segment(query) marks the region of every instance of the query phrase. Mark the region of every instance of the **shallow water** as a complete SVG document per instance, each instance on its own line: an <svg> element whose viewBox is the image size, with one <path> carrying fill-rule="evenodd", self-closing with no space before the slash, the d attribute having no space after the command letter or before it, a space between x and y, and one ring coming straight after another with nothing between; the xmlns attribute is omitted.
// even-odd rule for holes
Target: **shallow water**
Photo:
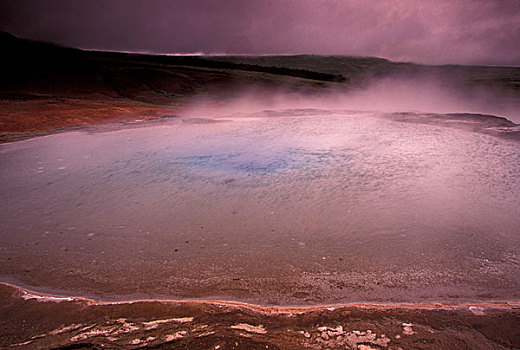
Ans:
<svg viewBox="0 0 520 350"><path fill-rule="evenodd" d="M325 304L356 301L387 302L520 299L520 142L434 124L403 123L371 113L306 111L290 110L222 118L215 122L176 119L158 126L106 132L71 132L0 146L0 244L2 280L48 290L56 290L108 299L142 297L237 299L265 304Z"/></svg>

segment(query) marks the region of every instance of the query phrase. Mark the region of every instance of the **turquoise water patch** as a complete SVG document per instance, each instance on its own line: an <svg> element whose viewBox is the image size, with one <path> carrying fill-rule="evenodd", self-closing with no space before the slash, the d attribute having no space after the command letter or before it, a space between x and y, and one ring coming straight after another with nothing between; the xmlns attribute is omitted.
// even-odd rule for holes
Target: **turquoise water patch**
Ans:
<svg viewBox="0 0 520 350"><path fill-rule="evenodd" d="M305 170L310 171L336 164L343 164L349 162L352 158L352 154L346 152L350 150L314 150L295 148L289 148L285 150L272 153L235 153L201 154L175 157L169 164L176 166L203 168L214 170L243 173L258 175L265 175L278 174L293 170Z"/></svg>

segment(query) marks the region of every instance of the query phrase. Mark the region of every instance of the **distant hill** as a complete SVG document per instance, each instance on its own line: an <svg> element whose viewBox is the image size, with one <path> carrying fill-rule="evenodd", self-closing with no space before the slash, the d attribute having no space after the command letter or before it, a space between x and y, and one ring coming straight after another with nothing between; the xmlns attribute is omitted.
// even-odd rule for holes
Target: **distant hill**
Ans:
<svg viewBox="0 0 520 350"><path fill-rule="evenodd" d="M293 89L310 91L327 87L341 87L349 80L342 75L309 69L278 66L265 66L206 57L192 56L166 56L88 51L20 39L6 33L0 33L0 44L4 49L4 63L2 70L1 96L11 98L33 96L53 96L96 99L113 99L134 101L155 104L166 104L184 99L194 95L205 95L222 98L242 90L245 87Z"/></svg>
<svg viewBox="0 0 520 350"><path fill-rule="evenodd" d="M487 88L520 97L520 67L426 66L409 63L395 63L382 58L308 55L282 56L169 56L90 51L64 47L52 44L20 39L1 31L0 38L4 61L1 70L0 98L34 98L44 96L106 100L129 101L139 103L166 105L184 100L188 97L198 95L213 99L227 99L248 88L280 89L294 91L317 92L333 89L350 89L363 86L377 79L392 76L428 76L455 81L464 89Z"/></svg>

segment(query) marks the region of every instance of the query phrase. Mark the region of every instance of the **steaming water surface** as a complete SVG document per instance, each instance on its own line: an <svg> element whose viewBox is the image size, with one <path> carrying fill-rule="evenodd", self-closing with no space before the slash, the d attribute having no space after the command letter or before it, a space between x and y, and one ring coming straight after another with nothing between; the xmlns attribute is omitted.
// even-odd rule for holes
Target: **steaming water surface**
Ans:
<svg viewBox="0 0 520 350"><path fill-rule="evenodd" d="M482 134L440 126L396 122L373 114L339 113L320 114L279 111L278 117L252 116L208 122L175 120L159 126L98 133L67 133L0 146L0 247L1 257L0 272L4 281L104 298L157 297L216 297L270 304L310 304L361 301L386 302L520 299L520 143Z"/></svg>

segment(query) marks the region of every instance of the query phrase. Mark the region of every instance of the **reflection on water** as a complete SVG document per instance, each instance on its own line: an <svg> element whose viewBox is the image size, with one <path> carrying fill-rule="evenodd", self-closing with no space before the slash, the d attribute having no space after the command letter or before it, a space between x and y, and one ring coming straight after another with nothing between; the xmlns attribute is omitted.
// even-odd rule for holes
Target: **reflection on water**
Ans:
<svg viewBox="0 0 520 350"><path fill-rule="evenodd" d="M276 116L260 114L204 124L183 123L180 119L160 126L104 133L68 133L0 146L0 217L2 261L0 273L6 279L43 288L66 290L106 298L129 295L173 297L219 297L277 304L302 304L356 301L410 301L478 299L519 299L520 287L520 143L436 124L406 123L365 113L302 113L278 110Z"/></svg>

